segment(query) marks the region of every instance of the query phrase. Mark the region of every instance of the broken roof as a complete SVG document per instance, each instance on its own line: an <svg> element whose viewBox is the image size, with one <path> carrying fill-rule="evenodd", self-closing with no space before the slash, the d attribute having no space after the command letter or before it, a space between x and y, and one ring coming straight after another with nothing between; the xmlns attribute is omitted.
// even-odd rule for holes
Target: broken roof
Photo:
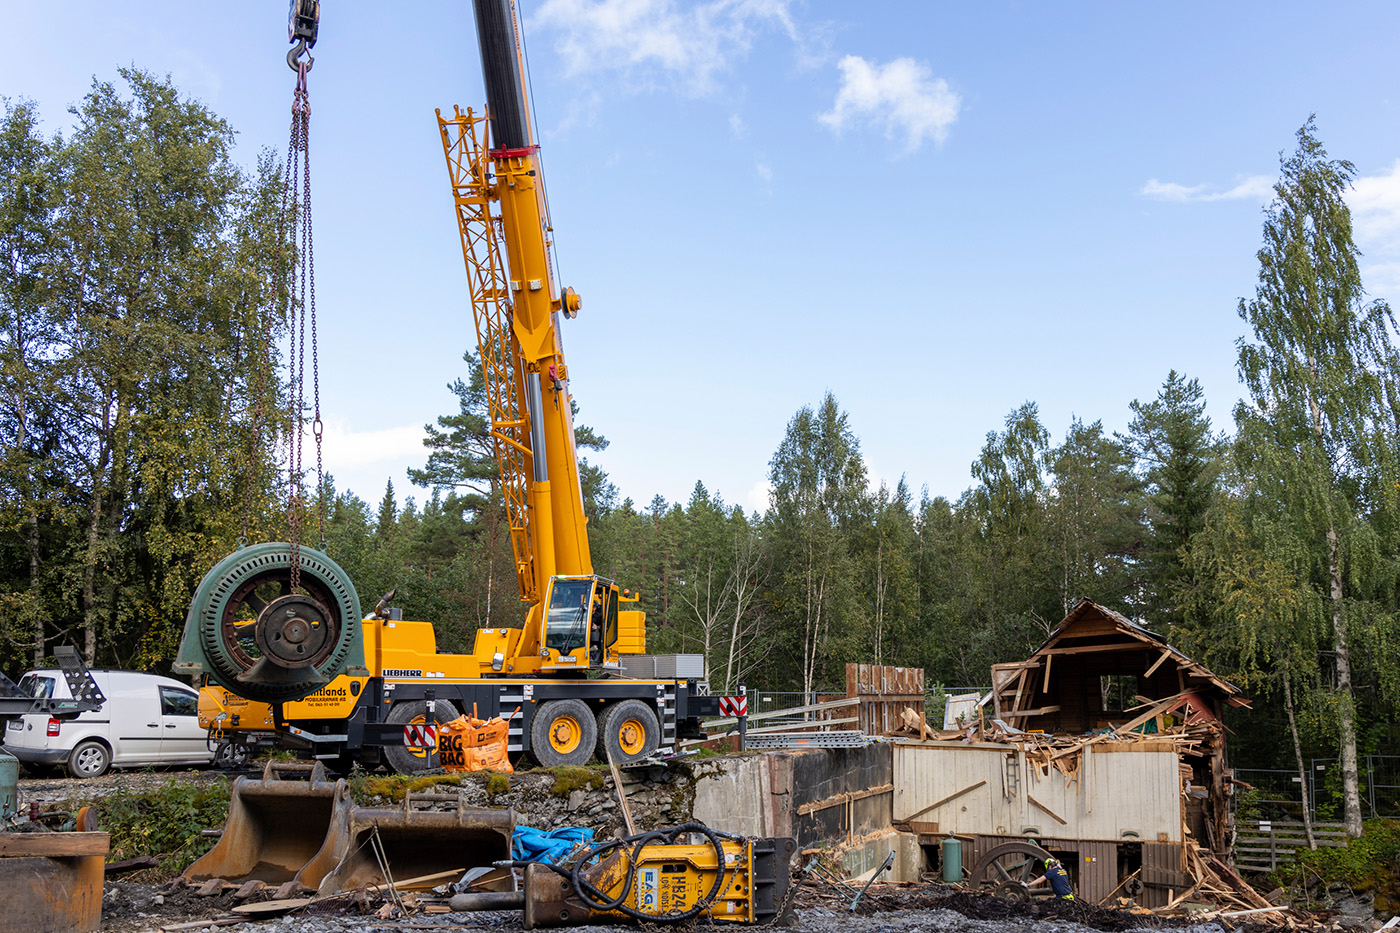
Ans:
<svg viewBox="0 0 1400 933"><path fill-rule="evenodd" d="M1085 598L1079 602L1051 632L1043 644L1027 658L1027 663L1043 656L1112 651L1116 648L1127 650L1155 650L1160 653L1147 669L1149 675L1169 659L1188 675L1214 687L1230 705L1239 705L1244 702L1239 688L1219 677L1172 646L1161 636L1141 626L1119 613ZM993 665L993 690L988 692L978 704L984 706L990 702L997 689L995 672L1004 666ZM1023 665L1005 665L1006 668ZM1083 631L1092 627L1092 632Z"/></svg>

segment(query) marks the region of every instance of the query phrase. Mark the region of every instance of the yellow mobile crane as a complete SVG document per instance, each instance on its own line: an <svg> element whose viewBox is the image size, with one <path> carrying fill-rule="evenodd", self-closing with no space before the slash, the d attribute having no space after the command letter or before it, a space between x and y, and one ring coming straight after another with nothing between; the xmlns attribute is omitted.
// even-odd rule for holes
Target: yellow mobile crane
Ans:
<svg viewBox="0 0 1400 933"><path fill-rule="evenodd" d="M551 233L536 139L529 118L519 26L511 0L473 0L488 100L486 115L459 111L438 117L461 233L495 448L525 618L522 626L479 630L469 655L438 654L431 624L405 621L384 601L362 622L355 589L342 569L319 550L280 543L252 545L226 557L205 577L192 604L176 669L209 675L200 706L205 724L235 740L263 731L329 762L376 761L381 751L397 771L413 771L436 765L433 754L405 747L405 726L451 719L461 712L510 720L510 751L527 753L544 765L584 764L594 753L626 763L674 746L678 738L703 736L700 719L720 714L722 698L703 696L703 670L686 670L680 658L664 677L625 677L621 657L645 652L645 619L631 594L593 572L573 432L569 380L558 324L578 314L582 302L572 289L558 287L550 259Z"/></svg>

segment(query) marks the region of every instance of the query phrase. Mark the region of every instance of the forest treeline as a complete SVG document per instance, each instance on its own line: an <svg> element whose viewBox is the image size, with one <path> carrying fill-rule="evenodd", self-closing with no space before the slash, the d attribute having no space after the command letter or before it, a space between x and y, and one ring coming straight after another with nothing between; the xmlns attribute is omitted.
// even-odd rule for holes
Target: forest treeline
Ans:
<svg viewBox="0 0 1400 933"><path fill-rule="evenodd" d="M725 502L697 481L688 502L637 501L585 462L583 481L596 571L642 593L652 651L704 653L713 689L839 690L849 660L924 667L930 684L986 687L991 663L1025 657L1082 596L1128 615L1242 687L1256 705L1238 716L1236 761L1287 766L1309 754L1338 754L1355 774L1356 755L1395 747L1400 707L1400 366L1390 308L1365 298L1344 195L1355 169L1326 155L1311 118L1284 159L1263 232L1256 292L1237 306L1250 334L1237 345L1242 389L1229 436L1210 420L1198 381L1169 371L1155 397L1133 401L1124 433L1078 418L1053 436L1030 399L991 430L957 499L869 481L856 426L830 393L792 415L769 462L770 504L761 514ZM162 79L125 69L119 83L95 82L67 136L43 137L32 105L7 101L0 130L0 356L0 659L12 677L65 641L80 645L96 664L168 670L194 586L219 557L246 542L287 536L286 438L295 419L278 374L291 305L278 236L279 171L266 154L251 171L232 161L229 125ZM468 352L454 411L426 428L424 464L374 506L325 482L310 487L302 541L320 543L351 574L367 607L392 588L407 616L434 622L443 650L466 650L477 627L518 624L523 615L498 496L479 370ZM581 450L606 446L601 435L579 428Z"/></svg>

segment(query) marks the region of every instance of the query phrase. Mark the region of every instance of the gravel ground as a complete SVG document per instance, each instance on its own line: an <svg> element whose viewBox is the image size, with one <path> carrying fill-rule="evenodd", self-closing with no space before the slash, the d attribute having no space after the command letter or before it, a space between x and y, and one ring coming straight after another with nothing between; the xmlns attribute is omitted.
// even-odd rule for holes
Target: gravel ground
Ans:
<svg viewBox="0 0 1400 933"><path fill-rule="evenodd" d="M886 895L862 906L854 916L839 908L800 900L792 929L820 933L870 933L934 931L953 933L1087 933L1172 929L1177 933L1227 933L1216 922L1192 925L1077 904L1022 905L970 893L928 896L906 888L902 895ZM102 930L117 933L157 930L166 925L224 916L234 904L230 896L199 898L191 887L173 891L148 885L114 883L106 886ZM383 920L353 912L315 913L314 909L258 922L255 929L269 933L347 933L351 931L398 931L476 928L515 933L523 930L517 912L421 914L398 920ZM587 928L596 933L636 933L640 928L655 932L663 927L593 925ZM735 929L734 925L700 923L675 929ZM891 897L898 897L910 906L893 907Z"/></svg>
<svg viewBox="0 0 1400 933"><path fill-rule="evenodd" d="M114 769L99 777L83 779L65 777L61 771L52 776L33 777L21 775L18 785L18 801L20 812L24 812L31 801L40 803L79 799L90 799L108 795L120 788L131 790L156 788L172 780L206 783L233 778L233 774L212 769L190 770L173 768L165 769L144 768L140 769Z"/></svg>

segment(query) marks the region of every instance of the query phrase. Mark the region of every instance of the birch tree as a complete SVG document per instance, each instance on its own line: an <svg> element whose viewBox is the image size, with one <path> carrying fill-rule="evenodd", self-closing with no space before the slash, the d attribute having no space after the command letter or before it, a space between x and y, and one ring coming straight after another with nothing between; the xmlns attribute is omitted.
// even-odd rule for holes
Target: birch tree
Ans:
<svg viewBox="0 0 1400 933"><path fill-rule="evenodd" d="M1352 626L1357 618L1391 610L1366 604L1371 572L1385 567L1378 527L1393 526L1398 504L1397 444L1400 440L1400 356L1394 346L1395 320L1384 301L1366 302L1345 194L1356 171L1350 162L1328 159L1312 118L1297 132L1297 151L1282 160L1282 173L1266 217L1255 298L1239 302L1239 314L1254 333L1238 342L1238 369L1249 395L1236 409L1239 466L1275 511L1279 528L1311 562L1300 570L1330 623L1331 691L1343 777L1344 817L1348 833L1358 836L1362 831L1357 755L1356 708L1353 689Z"/></svg>

